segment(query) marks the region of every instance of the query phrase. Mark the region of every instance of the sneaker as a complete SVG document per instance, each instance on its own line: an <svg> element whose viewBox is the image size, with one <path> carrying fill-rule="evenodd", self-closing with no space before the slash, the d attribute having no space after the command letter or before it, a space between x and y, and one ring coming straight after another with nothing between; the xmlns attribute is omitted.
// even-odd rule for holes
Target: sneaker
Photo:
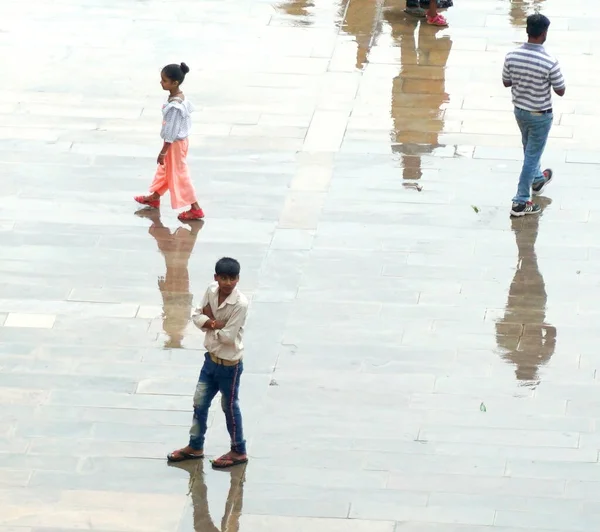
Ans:
<svg viewBox="0 0 600 532"><path fill-rule="evenodd" d="M540 213L541 209L540 206L530 201L526 203L519 203L513 202L510 214L512 216L519 217L527 215L536 214Z"/></svg>
<svg viewBox="0 0 600 532"><path fill-rule="evenodd" d="M533 195L541 195L544 190L548 184L552 181L553 175L553 171L549 168L543 171L544 180L539 182L532 185L532 189Z"/></svg>

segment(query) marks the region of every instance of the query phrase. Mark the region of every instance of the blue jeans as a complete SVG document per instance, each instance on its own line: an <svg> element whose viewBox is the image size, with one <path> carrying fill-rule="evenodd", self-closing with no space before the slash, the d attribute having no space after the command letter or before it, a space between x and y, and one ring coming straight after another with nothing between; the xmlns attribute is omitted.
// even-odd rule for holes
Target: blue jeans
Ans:
<svg viewBox="0 0 600 532"><path fill-rule="evenodd" d="M519 182L516 196L513 198L513 202L520 203L525 203L531 200L531 189L534 182L542 181L544 177L541 170L540 162L552 124L553 118L553 113L537 114L517 108L514 111L517 123L521 132L524 155L524 160Z"/></svg>
<svg viewBox="0 0 600 532"><path fill-rule="evenodd" d="M239 392L240 380L243 370L243 364L241 360L236 366L226 366L214 363L206 352L204 361L194 396L194 412L189 444L191 448L198 450L203 449L207 425L208 414L211 403L217 393L221 391L221 406L226 418L226 424L231 440L231 450L241 454L246 454L246 443L243 436L242 417L239 402Z"/></svg>

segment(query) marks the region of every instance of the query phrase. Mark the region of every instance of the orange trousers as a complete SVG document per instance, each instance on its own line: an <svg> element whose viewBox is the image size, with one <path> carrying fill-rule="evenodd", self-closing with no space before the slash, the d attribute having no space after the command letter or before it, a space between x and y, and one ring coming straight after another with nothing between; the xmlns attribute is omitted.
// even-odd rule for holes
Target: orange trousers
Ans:
<svg viewBox="0 0 600 532"><path fill-rule="evenodd" d="M150 187L150 192L155 192L162 196L168 191L170 192L171 203L172 209L177 209L191 205L197 201L195 190L191 180L186 159L189 145L188 138L173 142L164 159L164 165L158 165L154 179Z"/></svg>

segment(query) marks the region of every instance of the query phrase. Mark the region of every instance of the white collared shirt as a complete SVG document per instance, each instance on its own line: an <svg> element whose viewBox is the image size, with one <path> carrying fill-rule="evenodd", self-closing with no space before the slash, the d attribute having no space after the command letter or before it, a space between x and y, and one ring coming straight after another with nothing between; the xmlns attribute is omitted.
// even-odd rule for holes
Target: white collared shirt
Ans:
<svg viewBox="0 0 600 532"><path fill-rule="evenodd" d="M171 99L162 107L163 121L160 135L163 140L170 143L187 138L191 130L191 114L194 110L193 106L187 99L183 101L180 97Z"/></svg>
<svg viewBox="0 0 600 532"><path fill-rule="evenodd" d="M248 306L248 300L236 287L220 306L218 300L219 294L218 283L214 282L209 285L205 293L200 306L195 311L192 317L194 324L201 329L211 319L202 312L204 308L208 303L216 320L225 322L226 326L222 329L214 330L205 330L205 340L204 345L208 352L220 358L233 361L242 359L244 349L242 339L244 326L246 321Z"/></svg>

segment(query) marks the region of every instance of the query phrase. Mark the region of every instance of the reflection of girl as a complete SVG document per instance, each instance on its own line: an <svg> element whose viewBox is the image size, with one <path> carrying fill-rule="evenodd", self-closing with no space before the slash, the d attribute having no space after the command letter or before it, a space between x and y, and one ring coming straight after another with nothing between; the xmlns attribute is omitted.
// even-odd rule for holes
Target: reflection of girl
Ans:
<svg viewBox="0 0 600 532"><path fill-rule="evenodd" d="M158 166L154 180L150 187L151 195L145 196L137 196L133 199L140 203L156 209L160 206L160 197L169 191L171 198L171 204L174 209L178 209L190 205L190 210L182 213L177 217L182 221L203 219L204 214L197 201L195 191L190 177L186 159L188 150L188 137L191 127L191 115L193 108L180 89L182 84L189 69L185 63L178 64L172 64L165 66L161 73L161 87L170 93L167 103L162 106L163 124L161 131L161 136L164 142L157 159Z"/></svg>
<svg viewBox="0 0 600 532"><path fill-rule="evenodd" d="M165 348L181 348L185 330L189 322L191 313L193 296L190 292L190 287L188 263L196 242L197 236L202 226L202 222L190 222L190 229L179 227L175 232L171 233L170 229L162 224L158 211L144 209L138 213L151 219L153 223L149 230L149 234L156 240L159 249L165 260L166 272L164 277L159 277L158 285L163 301L163 329L168 337L165 343Z"/></svg>

